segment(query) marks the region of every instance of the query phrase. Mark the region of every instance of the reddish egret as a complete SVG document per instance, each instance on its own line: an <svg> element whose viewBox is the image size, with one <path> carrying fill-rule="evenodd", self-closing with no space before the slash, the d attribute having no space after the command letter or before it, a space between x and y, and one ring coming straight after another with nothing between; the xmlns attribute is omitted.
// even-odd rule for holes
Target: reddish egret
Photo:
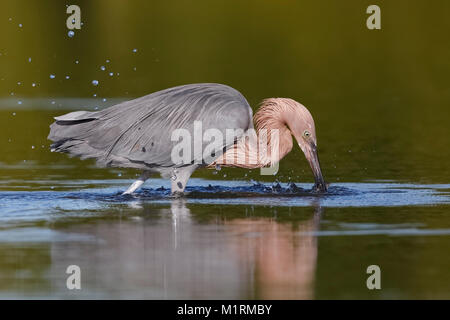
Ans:
<svg viewBox="0 0 450 320"><path fill-rule="evenodd" d="M187 182L193 171L200 167L227 166L249 168L260 168L277 164L293 147L293 135L310 165L315 179L314 190L323 192L327 190L319 163L314 121L309 111L301 104L291 99L283 98L273 98L264 100L254 117L256 130L253 125L251 108L241 93L231 87L220 84L190 84L163 90L95 112L81 111L72 112L55 118L55 122L50 127L49 139L55 142L51 145L52 151L65 152L82 159L95 158L99 166L131 168L142 170L142 175L123 193L130 194L136 190L155 172L161 174L163 178L171 178L171 190L173 194L183 192ZM174 151L185 137L174 140L173 133L177 130L190 138L194 136L193 146L182 150L183 161L174 161ZM195 138L199 123L202 131L215 130L216 135L208 140L200 133L200 143L196 145ZM212 152L203 152L210 147L213 139L215 144ZM262 139L262 132L266 132L266 140ZM277 136L272 136L269 132L277 132ZM266 153L258 152L265 148ZM233 133L230 139L228 132Z"/></svg>

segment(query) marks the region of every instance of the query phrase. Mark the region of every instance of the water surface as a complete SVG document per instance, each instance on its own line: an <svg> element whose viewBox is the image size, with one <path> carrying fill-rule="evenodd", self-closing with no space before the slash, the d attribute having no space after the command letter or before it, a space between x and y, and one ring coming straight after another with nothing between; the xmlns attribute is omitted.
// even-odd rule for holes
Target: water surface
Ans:
<svg viewBox="0 0 450 320"><path fill-rule="evenodd" d="M1 297L98 298L230 298L304 299L321 298L448 298L450 261L447 249L450 242L450 219L442 212L448 210L450 199L450 185L434 184L426 185L379 182L365 183L342 183L331 186L327 194L320 195L310 192L311 184L296 183L266 184L244 181L215 181L192 178L185 198L170 197L168 181L154 179L143 189L131 196L120 195L131 180L113 179L109 180L22 181L16 189L4 186L12 181L1 184L0 235L2 282ZM374 293L365 287L366 268L372 264L381 265L383 272L383 290ZM83 273L83 289L76 292L67 290L65 269L72 264L80 266Z"/></svg>

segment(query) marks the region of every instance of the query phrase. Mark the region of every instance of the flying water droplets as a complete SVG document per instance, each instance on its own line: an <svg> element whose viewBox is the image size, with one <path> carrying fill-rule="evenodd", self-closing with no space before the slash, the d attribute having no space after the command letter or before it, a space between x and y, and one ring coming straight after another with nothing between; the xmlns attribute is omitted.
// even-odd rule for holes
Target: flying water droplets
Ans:
<svg viewBox="0 0 450 320"><path fill-rule="evenodd" d="M105 72L106 68L105 66L101 66L100 68L103 72L104 70Z"/></svg>
<svg viewBox="0 0 450 320"><path fill-rule="evenodd" d="M54 79L55 77L55 75L54 74L50 74L49 78L50 76L50 79Z"/></svg>
<svg viewBox="0 0 450 320"><path fill-rule="evenodd" d="M76 33L72 30L71 30L69 31L68 32L68 37L72 38L75 34Z"/></svg>
<svg viewBox="0 0 450 320"><path fill-rule="evenodd" d="M92 80L92 84L95 86L97 86L99 83L99 81L97 80Z"/></svg>

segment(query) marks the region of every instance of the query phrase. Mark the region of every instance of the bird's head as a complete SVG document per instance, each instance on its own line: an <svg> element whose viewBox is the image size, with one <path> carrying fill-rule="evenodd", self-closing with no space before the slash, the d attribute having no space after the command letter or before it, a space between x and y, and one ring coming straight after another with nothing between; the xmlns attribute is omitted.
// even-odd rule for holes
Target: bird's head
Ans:
<svg viewBox="0 0 450 320"><path fill-rule="evenodd" d="M284 119L288 127L304 154L312 170L315 180L314 190L322 192L327 192L327 185L323 177L318 156L317 143L317 139L315 129L315 124L312 116L308 109L301 104L291 99L283 99L284 105L286 105Z"/></svg>

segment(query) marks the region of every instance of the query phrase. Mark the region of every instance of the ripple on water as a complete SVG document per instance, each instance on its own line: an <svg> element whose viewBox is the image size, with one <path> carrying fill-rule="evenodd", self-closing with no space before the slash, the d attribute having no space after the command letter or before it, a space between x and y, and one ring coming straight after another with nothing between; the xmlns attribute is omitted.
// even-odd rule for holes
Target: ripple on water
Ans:
<svg viewBox="0 0 450 320"><path fill-rule="evenodd" d="M230 205L237 204L302 207L309 206L313 203L326 207L363 207L372 206L383 207L446 204L450 203L450 185L430 185L398 183L342 183L331 185L327 193L316 193L311 190L312 184L298 183L253 183L246 181L213 181L198 179L191 179L187 188L185 196L188 202ZM44 210L54 209L57 205L65 210L69 210L73 207L90 209L104 206L107 202L122 203L136 200L154 202L170 202L173 198L170 193L170 181L158 179L153 179L147 183L147 187L140 190L134 194L125 196L120 195L132 181L121 179L109 180L55 181L29 181L33 188L23 191L8 191L0 192L0 197L10 201L0 203L2 214L22 208L30 206ZM21 186L25 186L28 182L22 181Z"/></svg>

